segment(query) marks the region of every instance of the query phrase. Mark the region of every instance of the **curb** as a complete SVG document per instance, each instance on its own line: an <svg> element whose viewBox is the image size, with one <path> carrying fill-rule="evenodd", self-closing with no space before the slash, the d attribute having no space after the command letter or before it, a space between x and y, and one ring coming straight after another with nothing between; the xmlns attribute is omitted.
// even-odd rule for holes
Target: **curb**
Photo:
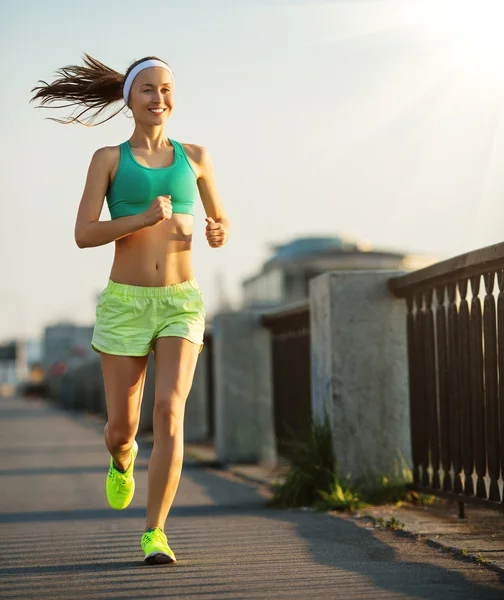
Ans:
<svg viewBox="0 0 504 600"><path fill-rule="evenodd" d="M272 485L270 481L266 478L258 477L247 474L243 472L238 468L230 466L225 469L237 477L242 479L248 482L261 485L264 485L271 489Z"/></svg>
<svg viewBox="0 0 504 600"><path fill-rule="evenodd" d="M227 472L244 481L258 485L264 485L271 489L273 483L265 475L264 477L248 474L235 465L209 459L196 451L192 449L185 449L185 455L199 464L206 467Z"/></svg>
<svg viewBox="0 0 504 600"><path fill-rule="evenodd" d="M455 546L451 546L431 537L405 529L394 530L381 524L376 517L368 514L359 514L347 512L346 514L357 520L367 520L378 526L382 530L389 530L393 535L411 538L418 542L427 544L435 549L450 553L455 559L467 561L489 569L500 574L504 574L504 567L488 559L480 560L477 554L472 553L462 554L463 549ZM271 480L265 477L253 476L242 471L239 467L206 458L194 450L186 450L186 455L203 466L227 472L240 479L248 483L267 486L268 490L272 491L272 484ZM337 511L320 511L331 516L339 516ZM311 510L306 507L298 507L298 510Z"/></svg>
<svg viewBox="0 0 504 600"><path fill-rule="evenodd" d="M367 514L358 515L354 515L354 519L359 520L367 520L378 526L382 530L389 530L392 534L412 538L421 543L424 543L432 547L452 554L454 558L478 564L480 566L485 567L500 574L504 574L504 567L488 559L480 560L477 554L472 553L462 554L463 549L455 546L451 546L437 540L428 536L405 529L398 530L394 530L389 527L383 526L374 516Z"/></svg>

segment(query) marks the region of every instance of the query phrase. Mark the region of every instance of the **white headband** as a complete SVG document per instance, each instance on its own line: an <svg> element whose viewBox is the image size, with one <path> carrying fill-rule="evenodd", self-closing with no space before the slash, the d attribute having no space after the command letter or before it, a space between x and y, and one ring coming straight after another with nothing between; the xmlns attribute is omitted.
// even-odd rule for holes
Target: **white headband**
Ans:
<svg viewBox="0 0 504 600"><path fill-rule="evenodd" d="M137 65L131 70L126 79L124 83L123 90L123 95L124 101L127 105L131 87L134 80L137 75L143 70L147 68L154 67L160 67L165 69L171 74L174 82L174 77L173 73L169 67L163 62L158 60L153 59L151 60L147 60Z"/></svg>

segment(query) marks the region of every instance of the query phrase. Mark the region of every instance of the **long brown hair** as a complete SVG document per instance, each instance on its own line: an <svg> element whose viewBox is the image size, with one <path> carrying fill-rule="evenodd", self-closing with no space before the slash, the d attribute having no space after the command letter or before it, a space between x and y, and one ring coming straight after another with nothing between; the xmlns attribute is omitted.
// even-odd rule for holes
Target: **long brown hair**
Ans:
<svg viewBox="0 0 504 600"><path fill-rule="evenodd" d="M67 66L57 70L56 74L61 76L51 83L39 80L42 85L34 87L31 91L34 95L29 102L40 101L38 108L49 108L51 104L65 102L65 104L60 104L55 108L85 107L78 115L69 117L63 120L49 117L49 119L64 124L77 123L87 126L95 126L103 123L111 119L125 108L124 104L110 116L97 123L91 122L113 103L123 100L123 88L125 80L130 71L138 64L146 60L153 59L162 60L153 56L145 57L131 64L124 75L105 65L84 52L84 66L74 65ZM91 110L91 114L86 117L86 123L80 119Z"/></svg>

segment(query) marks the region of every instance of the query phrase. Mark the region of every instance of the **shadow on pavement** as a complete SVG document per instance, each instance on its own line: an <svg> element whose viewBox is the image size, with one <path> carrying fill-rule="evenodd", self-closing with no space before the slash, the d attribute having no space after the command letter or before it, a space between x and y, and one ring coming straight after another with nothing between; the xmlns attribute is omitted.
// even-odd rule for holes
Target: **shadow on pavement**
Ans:
<svg viewBox="0 0 504 600"><path fill-rule="evenodd" d="M295 527L302 540L308 545L311 558L319 564L339 571L343 569L357 573L371 580L382 589L395 594L405 594L431 600L446 600L450 598L476 598L480 600L502 600L504 596L504 586L500 590L473 582L454 569L459 561L454 557L434 548L428 547L406 535L397 534L393 536L394 547L377 538L372 531L364 529L352 522L336 518L330 515L297 509L281 510L265 507L265 500L261 497L263 508L260 515L277 522L288 523ZM236 494L238 489L254 487L241 482L223 481L219 478L194 468L185 470L185 476L204 486L206 492L214 501L219 503ZM452 564L450 569L434 564L441 557ZM486 569L464 560L466 567ZM498 575L488 570L489 578L496 582ZM502 584L504 579L501 573L500 578ZM451 597L450 590L456 594ZM267 552L267 546L261 552Z"/></svg>
<svg viewBox="0 0 504 600"><path fill-rule="evenodd" d="M130 507L125 511L116 511L112 513L110 508L98 509L81 509L66 511L48 511L0 513L0 523L24 523L70 521L94 520L110 520L113 513L115 519L126 519L145 518L145 507ZM170 513L170 517L192 518L214 516L221 516L241 514L246 515L252 513L256 514L258 506L255 502L250 504L237 503L220 506L204 505L173 508Z"/></svg>
<svg viewBox="0 0 504 600"><path fill-rule="evenodd" d="M124 511L113 511L109 508L77 508L73 510L20 510L21 506L11 505L17 512L0 512L3 540L0 546L0 597L7 598L124 598L148 597L153 598L210 597L219 599L245 597L266 598L325 598L344 597L361 598L361 589L369 599L372 585L377 592L372 600L399 597L435 600L502 600L504 592L489 586L497 581L497 575L485 568L452 557L406 537L367 531L351 521L302 510L278 510L265 507L265 499L256 485L234 480L226 472L212 471L187 462L184 466L182 488L168 518L167 526L174 539L176 556L182 558L176 567L147 567L138 559L141 555L139 530L144 526L145 506L133 506ZM58 409L28 405L1 410L1 418L25 420L35 416L34 429L40 431L40 417L48 417L47 432L39 438L53 447L58 442L49 435L55 428L53 417L67 415ZM37 475L67 474L67 467L32 467L26 456L17 474L26 477ZM71 447L73 441L84 446L89 433L73 428L61 442ZM85 419L69 414L70 418L81 426L94 428L101 435L103 423L86 423ZM80 473L103 473L104 468L86 464L87 457L80 466ZM96 507L97 494L92 489L86 500ZM0 473L5 478L17 473L5 467ZM137 463L144 478L147 464ZM71 487L61 486L61 494L70 493ZM36 455L38 446L28 440ZM87 502L78 496L79 507Z"/></svg>
<svg viewBox="0 0 504 600"><path fill-rule="evenodd" d="M102 474L107 470L108 465L100 465L96 466L49 467L18 468L16 469L6 469L0 470L0 477L14 477L56 475L63 475L78 476L78 475L95 473ZM135 471L147 471L149 465L140 463L135 465Z"/></svg>

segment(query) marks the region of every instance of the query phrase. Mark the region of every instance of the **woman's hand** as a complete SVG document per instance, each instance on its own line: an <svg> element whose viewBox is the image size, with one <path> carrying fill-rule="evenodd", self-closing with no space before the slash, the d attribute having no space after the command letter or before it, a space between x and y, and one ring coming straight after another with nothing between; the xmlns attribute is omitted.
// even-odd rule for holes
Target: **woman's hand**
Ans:
<svg viewBox="0 0 504 600"><path fill-rule="evenodd" d="M172 215L172 211L171 196L157 196L152 202L149 208L144 212L145 226L153 226L167 219L170 219Z"/></svg>
<svg viewBox="0 0 504 600"><path fill-rule="evenodd" d="M205 221L207 222L206 231L206 235L208 243L212 248L217 248L223 246L226 242L229 236L229 228L220 222L215 222L213 218L206 218Z"/></svg>

